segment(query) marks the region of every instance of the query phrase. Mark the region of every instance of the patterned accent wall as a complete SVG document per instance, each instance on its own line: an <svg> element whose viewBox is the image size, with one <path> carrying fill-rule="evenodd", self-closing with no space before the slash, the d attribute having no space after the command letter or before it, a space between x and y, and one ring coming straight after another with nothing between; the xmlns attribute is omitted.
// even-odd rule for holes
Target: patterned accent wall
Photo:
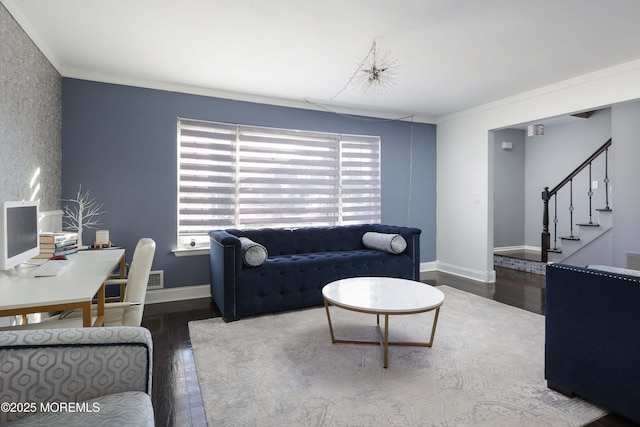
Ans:
<svg viewBox="0 0 640 427"><path fill-rule="evenodd" d="M13 18L4 6L0 4L0 77L0 174L0 201L40 199L41 211L60 209L61 184L62 92L62 77Z"/></svg>

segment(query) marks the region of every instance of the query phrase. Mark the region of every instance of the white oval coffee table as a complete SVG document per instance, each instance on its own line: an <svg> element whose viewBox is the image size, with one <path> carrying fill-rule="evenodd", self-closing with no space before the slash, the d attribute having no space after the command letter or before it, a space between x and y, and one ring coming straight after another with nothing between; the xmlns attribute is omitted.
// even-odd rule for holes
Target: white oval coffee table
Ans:
<svg viewBox="0 0 640 427"><path fill-rule="evenodd" d="M337 343L370 344L380 344L383 351L383 365L386 369L388 365L388 345L432 347L440 308L444 302L445 296L439 289L424 283L404 279L384 277L357 277L335 281L326 285L322 290L332 342ZM329 305L357 312L376 314L377 318L377 326L380 337L380 341L370 341L343 339L336 339L334 333L330 314ZM434 320L429 342L389 342L389 316L412 314L427 312L435 310ZM380 315L384 315L384 332L380 326Z"/></svg>

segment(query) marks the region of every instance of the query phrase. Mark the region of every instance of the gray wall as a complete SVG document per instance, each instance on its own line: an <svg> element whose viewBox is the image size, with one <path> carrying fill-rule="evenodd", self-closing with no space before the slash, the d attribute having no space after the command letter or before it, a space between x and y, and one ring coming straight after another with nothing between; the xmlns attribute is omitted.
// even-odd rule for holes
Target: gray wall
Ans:
<svg viewBox="0 0 640 427"><path fill-rule="evenodd" d="M1 3L0 5L0 152L0 201L13 200L30 200L39 183L40 190L35 197L41 201L41 211L60 209L61 185L61 126L62 108L61 104L62 80L59 74L19 26ZM39 178L30 186L33 177L39 168Z"/></svg>
<svg viewBox="0 0 640 427"><path fill-rule="evenodd" d="M613 145L612 154L614 166L611 171L613 196L612 206L613 212L612 259L612 264L621 267L626 267L626 252L640 253L640 166L640 101L631 103L619 104L612 107L612 133Z"/></svg>
<svg viewBox="0 0 640 427"><path fill-rule="evenodd" d="M525 163L525 131L516 129L495 130L494 138L494 247L499 248L524 245L525 213L524 209ZM508 150L502 148L503 141L512 143L512 149Z"/></svg>
<svg viewBox="0 0 640 427"><path fill-rule="evenodd" d="M176 247L177 223L176 203L177 197L177 117L308 130L380 135L382 139L382 222L390 224L415 226L422 229L421 261L435 261L436 157L435 125L350 117L329 113L274 106L65 78L63 84L63 198L72 198L80 185L100 202L104 202L108 213L103 216L103 227L110 230L110 237L117 244L132 248L140 237L147 236L156 239L157 250L153 268L165 270L165 287L209 284L209 262L207 256L175 257L170 251ZM93 241L94 230L87 230L85 242Z"/></svg>

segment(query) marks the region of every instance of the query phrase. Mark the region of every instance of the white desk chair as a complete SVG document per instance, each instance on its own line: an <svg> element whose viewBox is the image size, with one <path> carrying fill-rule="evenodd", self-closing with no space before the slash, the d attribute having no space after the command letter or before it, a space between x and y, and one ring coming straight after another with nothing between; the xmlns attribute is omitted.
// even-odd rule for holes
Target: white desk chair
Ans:
<svg viewBox="0 0 640 427"><path fill-rule="evenodd" d="M141 326L149 274L151 269L156 246L155 241L149 238L143 238L138 241L129 270L127 279L108 279L105 284L116 284L125 283L124 297L122 302L115 302L105 303L105 317L104 326ZM41 322L2 328L0 330L42 329L61 328L82 327L82 311L74 310L50 317Z"/></svg>

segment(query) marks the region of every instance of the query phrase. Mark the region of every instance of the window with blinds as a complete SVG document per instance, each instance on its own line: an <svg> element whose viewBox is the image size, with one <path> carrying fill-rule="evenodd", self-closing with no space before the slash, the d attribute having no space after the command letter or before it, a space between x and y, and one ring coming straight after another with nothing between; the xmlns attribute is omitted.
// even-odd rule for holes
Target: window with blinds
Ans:
<svg viewBox="0 0 640 427"><path fill-rule="evenodd" d="M281 129L178 119L179 172L178 221L179 245L186 246L192 241L200 243L208 242L208 232L213 229L242 228L319 226L379 222L381 217L380 184L380 138L375 136L362 136Z"/></svg>

